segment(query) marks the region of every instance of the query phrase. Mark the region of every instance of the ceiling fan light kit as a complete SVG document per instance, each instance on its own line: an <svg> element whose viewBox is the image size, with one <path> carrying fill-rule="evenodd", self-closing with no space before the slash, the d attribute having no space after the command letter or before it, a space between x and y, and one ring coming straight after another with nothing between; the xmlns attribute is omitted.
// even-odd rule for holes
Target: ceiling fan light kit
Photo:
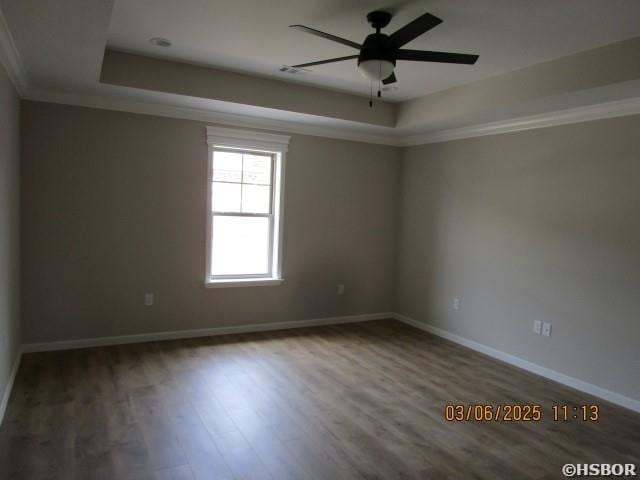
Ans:
<svg viewBox="0 0 640 480"><path fill-rule="evenodd" d="M301 68L349 60L356 59L359 70L363 76L372 82L380 82L385 85L396 83L397 79L394 72L397 60L462 64L473 65L478 60L478 55L401 49L401 47L440 24L442 20L428 13L422 15L390 35L383 34L379 31L388 25L393 16L388 12L379 10L368 13L367 19L376 32L368 35L362 44L358 43L302 25L291 25L292 28L354 48L359 50L359 54L317 61L293 66L293 68Z"/></svg>
<svg viewBox="0 0 640 480"><path fill-rule="evenodd" d="M387 60L378 60L372 59L359 62L358 67L361 74L366 78L372 81L377 82L382 80L388 77L392 74L395 67L395 64Z"/></svg>
<svg viewBox="0 0 640 480"><path fill-rule="evenodd" d="M358 59L358 67L362 75L366 78L375 82L379 82L387 78L393 73L396 64L395 55L395 49L393 45L389 40L387 35L380 33L380 30L388 25L392 17L390 13L383 11L374 11L367 14L367 19L371 26L376 29L376 33L368 35L362 45Z"/></svg>

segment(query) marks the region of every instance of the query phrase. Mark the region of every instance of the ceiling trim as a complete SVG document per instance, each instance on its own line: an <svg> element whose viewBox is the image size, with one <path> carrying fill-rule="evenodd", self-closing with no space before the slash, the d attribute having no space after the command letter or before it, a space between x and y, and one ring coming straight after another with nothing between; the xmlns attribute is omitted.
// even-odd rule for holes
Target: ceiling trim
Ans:
<svg viewBox="0 0 640 480"><path fill-rule="evenodd" d="M428 132L402 136L400 142L400 146L413 146L482 136L486 136L563 125L623 116L640 114L640 97L619 100L530 116L521 117L452 129Z"/></svg>
<svg viewBox="0 0 640 480"><path fill-rule="evenodd" d="M398 146L402 143L399 135L386 135L378 133L369 133L339 125L328 127L297 122L257 117L244 114L239 114L175 106L157 103L139 102L102 96L76 94L56 93L32 90L25 96L29 100L134 113L199 121L224 125L322 137L376 144Z"/></svg>
<svg viewBox="0 0 640 480"><path fill-rule="evenodd" d="M394 135L387 135L357 131L344 126L328 127L289 121L271 119L239 114L174 106L157 103L138 102L101 96L70 94L61 94L41 91L37 92L31 91L25 96L29 100L150 115L199 121L224 125L322 137L376 144L395 146L413 146L521 131L624 116L640 114L640 97L602 103L530 116L519 117L501 121L472 125L460 128L411 134L398 133Z"/></svg>
<svg viewBox="0 0 640 480"><path fill-rule="evenodd" d="M28 83L25 69L22 61L12 36L5 18L0 9L0 61L3 65L20 98L26 95Z"/></svg>

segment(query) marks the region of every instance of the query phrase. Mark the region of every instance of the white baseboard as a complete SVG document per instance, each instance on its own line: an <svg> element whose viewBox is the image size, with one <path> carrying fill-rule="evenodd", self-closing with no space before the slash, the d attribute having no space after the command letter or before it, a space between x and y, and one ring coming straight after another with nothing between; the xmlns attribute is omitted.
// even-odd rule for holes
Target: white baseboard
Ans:
<svg viewBox="0 0 640 480"><path fill-rule="evenodd" d="M373 320L388 319L395 317L392 312L365 314L295 321L255 324L190 330L186 330L107 337L89 338L72 340L26 344L22 345L22 351L26 353L35 352L52 351L125 344L164 340L190 338L240 333L245 333L298 328L327 325L351 323Z"/></svg>
<svg viewBox="0 0 640 480"><path fill-rule="evenodd" d="M474 341L449 332L398 313L394 313L393 318L407 324L446 339L463 346L523 369L567 386L629 409L640 413L640 400L636 400L598 386L528 361Z"/></svg>
<svg viewBox="0 0 640 480"><path fill-rule="evenodd" d="M407 324L487 355L515 366L573 388L635 411L640 413L640 401L628 397L556 371L533 363L474 341L419 321L398 313L394 313L393 318Z"/></svg>
<svg viewBox="0 0 640 480"><path fill-rule="evenodd" d="M294 321L211 328L108 337L104 337L52 342L24 344L13 368L0 408L0 424L7 405L22 353L63 350L164 340L187 338L288 329L359 322L392 318L417 328L541 376L640 413L640 401L628 397L520 358L416 320L401 314L385 312L379 313Z"/></svg>
<svg viewBox="0 0 640 480"><path fill-rule="evenodd" d="M0 426L2 424L8 403L13 387L22 356L22 349L19 349L7 382L4 393L2 399L0 403Z"/></svg>

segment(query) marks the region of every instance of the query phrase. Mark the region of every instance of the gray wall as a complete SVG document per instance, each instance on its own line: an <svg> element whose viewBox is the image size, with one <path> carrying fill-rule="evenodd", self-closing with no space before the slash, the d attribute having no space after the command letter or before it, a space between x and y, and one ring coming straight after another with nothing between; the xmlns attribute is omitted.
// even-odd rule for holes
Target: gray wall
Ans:
<svg viewBox="0 0 640 480"><path fill-rule="evenodd" d="M100 78L102 83L213 100L307 114L389 127L395 126L397 104L388 102L383 99L376 101L375 109L370 108L367 97L300 84L238 73L185 63L107 50L104 56Z"/></svg>
<svg viewBox="0 0 640 480"><path fill-rule="evenodd" d="M640 297L640 115L537 130L413 147L404 150L401 168L396 312L635 399L640 399L640 347L640 319L638 304ZM552 321L553 329L550 339L532 333L533 320ZM453 298L461 298L460 310L452 309Z"/></svg>
<svg viewBox="0 0 640 480"><path fill-rule="evenodd" d="M285 200L283 269L286 282L280 286L245 288L205 289L203 285L205 256L206 161L205 124L197 122L24 101L23 108L23 330L25 343L305 319L391 311L394 291L395 221L399 149L302 135L293 135L287 157ZM154 291L157 303L152 307L143 307L144 292ZM335 295L338 282L347 285L344 297Z"/></svg>
<svg viewBox="0 0 640 480"><path fill-rule="evenodd" d="M284 285L276 287L204 289L204 265L206 148L203 123L33 102L23 102L23 335L26 343L304 319L395 310L407 316L633 398L640 398L637 300L640 292L640 161L640 116L628 117L402 149L298 135L292 137L288 159L285 205ZM531 333L535 319L553 322L551 339ZM144 292L156 293L156 306L143 307ZM336 296L336 283L346 283L346 296ZM461 298L461 309L451 309L454 297Z"/></svg>
<svg viewBox="0 0 640 480"><path fill-rule="evenodd" d="M20 343L19 280L19 132L19 99L1 63L0 65L0 401L3 397L11 371L16 359Z"/></svg>

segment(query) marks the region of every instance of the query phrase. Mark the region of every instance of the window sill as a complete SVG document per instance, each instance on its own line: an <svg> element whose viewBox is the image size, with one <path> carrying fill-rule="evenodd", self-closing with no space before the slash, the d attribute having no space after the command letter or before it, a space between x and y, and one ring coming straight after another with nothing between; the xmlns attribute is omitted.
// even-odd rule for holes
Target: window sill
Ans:
<svg viewBox="0 0 640 480"><path fill-rule="evenodd" d="M218 288L241 287L268 286L275 286L283 283L285 279L267 278L251 278L247 279L225 280L209 280L205 281L205 288Z"/></svg>

